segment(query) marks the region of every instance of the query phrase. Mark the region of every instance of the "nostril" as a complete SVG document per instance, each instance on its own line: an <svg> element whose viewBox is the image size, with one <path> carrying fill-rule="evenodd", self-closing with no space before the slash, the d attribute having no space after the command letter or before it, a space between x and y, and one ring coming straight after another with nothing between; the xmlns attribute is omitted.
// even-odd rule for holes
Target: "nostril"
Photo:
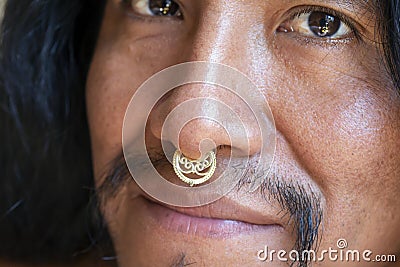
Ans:
<svg viewBox="0 0 400 267"><path fill-rule="evenodd" d="M183 126L178 135L178 144L177 148L187 157L193 159L200 159L209 152L214 150L220 145L231 145L230 137L226 130L223 126L217 122L210 120L206 118L199 118L189 122Z"/></svg>
<svg viewBox="0 0 400 267"><path fill-rule="evenodd" d="M206 155L211 151L215 151L217 147L216 143L211 139L209 138L205 138L200 141L199 148L201 154L200 159L203 160Z"/></svg>

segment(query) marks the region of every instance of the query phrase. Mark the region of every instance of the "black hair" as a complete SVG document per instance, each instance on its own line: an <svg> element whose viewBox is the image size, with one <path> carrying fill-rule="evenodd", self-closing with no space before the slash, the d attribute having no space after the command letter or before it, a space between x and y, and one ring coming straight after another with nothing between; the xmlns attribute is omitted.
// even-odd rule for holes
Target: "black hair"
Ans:
<svg viewBox="0 0 400 267"><path fill-rule="evenodd" d="M96 223L97 200L95 196L90 149L90 140L86 116L85 97L85 81L98 33L104 7L105 0L9 0L6 4L5 15L1 26L0 61L0 138L1 142L0 155L0 258L29 262L64 261L70 259L77 252L92 246L95 241L90 233L98 231ZM379 7L382 17L380 25L385 62L395 85L400 90L400 0L382 0Z"/></svg>
<svg viewBox="0 0 400 267"><path fill-rule="evenodd" d="M89 247L93 241L89 233L93 230L92 216L95 204L93 179L91 165L90 141L85 108L85 79L97 36L104 1L94 0L54 0L50 1L36 0L7 0L1 31L0 64L0 138L1 142L0 155L0 259L9 258L32 262L68 260L76 253Z"/></svg>
<svg viewBox="0 0 400 267"><path fill-rule="evenodd" d="M379 33L383 40L381 40L385 56L386 65L392 78L394 84L396 88L400 91L400 0L390 0L388 1L382 0L378 8L381 12L381 19L379 27Z"/></svg>

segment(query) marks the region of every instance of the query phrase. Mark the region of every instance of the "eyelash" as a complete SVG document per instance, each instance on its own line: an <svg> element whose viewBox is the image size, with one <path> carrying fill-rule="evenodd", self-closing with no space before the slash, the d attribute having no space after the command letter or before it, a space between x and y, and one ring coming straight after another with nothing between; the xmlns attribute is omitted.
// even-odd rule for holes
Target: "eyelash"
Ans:
<svg viewBox="0 0 400 267"><path fill-rule="evenodd" d="M352 36L345 38L347 39L354 38L357 40L361 40L361 36L360 31L355 25L357 25L357 23L352 20L345 15L333 9L321 6L300 6L293 8L296 10L285 20L287 21L291 21L301 16L302 15L307 14L313 12L321 12L329 14L337 18L343 23L350 28ZM322 41L333 41L332 39L317 37L314 39L319 39ZM338 41L344 41L342 40L335 40Z"/></svg>

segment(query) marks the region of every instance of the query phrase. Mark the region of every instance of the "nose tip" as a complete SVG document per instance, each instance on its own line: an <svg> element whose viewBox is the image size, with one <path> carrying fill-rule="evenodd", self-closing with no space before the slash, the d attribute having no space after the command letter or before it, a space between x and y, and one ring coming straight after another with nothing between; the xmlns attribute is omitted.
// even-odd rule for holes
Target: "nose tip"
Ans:
<svg viewBox="0 0 400 267"><path fill-rule="evenodd" d="M223 88L216 88L212 86L195 84L181 87L174 90L163 99L152 112L150 116L150 127L152 134L163 142L167 141L171 143L187 157L193 159L198 159L211 150L223 148L229 148L232 156L249 156L255 154L261 150L261 135L258 124L252 111L244 102L234 94L228 90Z"/></svg>
<svg viewBox="0 0 400 267"><path fill-rule="evenodd" d="M216 149L223 146L231 147L231 141L229 135L226 131L221 125L216 122L206 118L198 118L187 123L181 130L178 137L178 149L187 157L193 159L199 159L208 152Z"/></svg>

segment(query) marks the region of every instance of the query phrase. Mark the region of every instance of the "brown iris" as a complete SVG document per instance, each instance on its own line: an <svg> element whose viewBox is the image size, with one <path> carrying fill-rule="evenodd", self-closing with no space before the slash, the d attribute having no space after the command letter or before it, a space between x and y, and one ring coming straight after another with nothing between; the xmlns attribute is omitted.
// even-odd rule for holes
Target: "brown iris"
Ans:
<svg viewBox="0 0 400 267"><path fill-rule="evenodd" d="M341 25L341 20L336 17L327 13L321 12L312 12L309 17L309 19L308 23L311 30L316 36L323 37L330 37L337 33Z"/></svg>
<svg viewBox="0 0 400 267"><path fill-rule="evenodd" d="M153 1L149 1L149 7L152 12L154 15L163 16L176 16L179 12L179 5L175 2L171 0L155 0Z"/></svg>

